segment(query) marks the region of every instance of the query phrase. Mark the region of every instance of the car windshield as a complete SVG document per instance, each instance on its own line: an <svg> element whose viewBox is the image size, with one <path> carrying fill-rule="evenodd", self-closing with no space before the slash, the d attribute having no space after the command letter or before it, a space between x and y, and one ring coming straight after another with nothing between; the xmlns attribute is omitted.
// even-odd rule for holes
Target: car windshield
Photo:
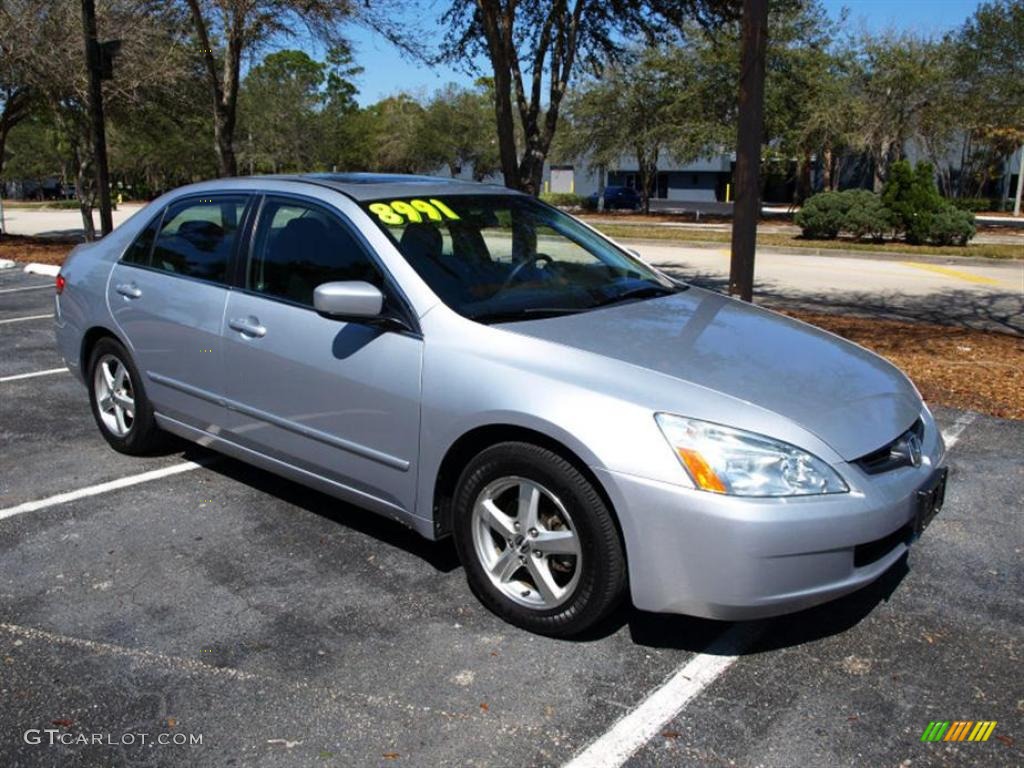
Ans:
<svg viewBox="0 0 1024 768"><path fill-rule="evenodd" d="M486 194L393 199L364 202L363 207L394 241L404 256L439 297L456 312L480 322L503 322L581 312L624 301L655 297L675 292L682 288L560 211L526 196Z"/></svg>

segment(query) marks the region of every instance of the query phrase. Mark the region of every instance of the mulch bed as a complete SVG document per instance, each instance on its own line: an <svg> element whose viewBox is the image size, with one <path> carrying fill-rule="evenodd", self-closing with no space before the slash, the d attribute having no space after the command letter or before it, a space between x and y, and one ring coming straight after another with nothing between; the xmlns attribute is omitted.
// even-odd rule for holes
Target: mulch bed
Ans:
<svg viewBox="0 0 1024 768"><path fill-rule="evenodd" d="M0 259L10 259L21 262L33 262L54 265L61 265L76 241L57 240L14 235L0 235Z"/></svg>
<svg viewBox="0 0 1024 768"><path fill-rule="evenodd" d="M793 311L788 314L849 339L885 357L908 374L929 403L985 413L999 417L1024 420L1024 338L1007 334L931 324ZM1 236L0 241L0 258L60 265L73 244L18 236Z"/></svg>
<svg viewBox="0 0 1024 768"><path fill-rule="evenodd" d="M1008 419L1024 419L1024 338L1009 334L914 322L906 322L793 311L786 313L855 342L886 358L909 375L928 403L980 412Z"/></svg>

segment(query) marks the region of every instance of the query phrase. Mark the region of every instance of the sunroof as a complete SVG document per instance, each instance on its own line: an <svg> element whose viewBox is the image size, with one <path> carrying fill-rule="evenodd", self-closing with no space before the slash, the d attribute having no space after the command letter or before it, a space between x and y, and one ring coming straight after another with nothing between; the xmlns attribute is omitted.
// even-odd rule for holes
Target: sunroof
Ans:
<svg viewBox="0 0 1024 768"><path fill-rule="evenodd" d="M310 178L347 184L369 184L410 183L433 184L452 182L457 180L440 177L432 177L408 174L347 173L310 173L303 176Z"/></svg>

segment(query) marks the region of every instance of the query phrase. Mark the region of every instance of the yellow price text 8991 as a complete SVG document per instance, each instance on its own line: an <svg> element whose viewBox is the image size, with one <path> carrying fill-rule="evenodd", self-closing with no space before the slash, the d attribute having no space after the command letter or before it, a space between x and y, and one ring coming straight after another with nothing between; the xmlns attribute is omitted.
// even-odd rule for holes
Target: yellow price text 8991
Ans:
<svg viewBox="0 0 1024 768"><path fill-rule="evenodd" d="M397 200L390 203L379 202L370 204L368 208L385 224L392 226L398 226L414 222L422 222L425 218L430 221L441 222L445 220L458 220L459 216L440 200L434 199L426 200L416 199L405 201Z"/></svg>

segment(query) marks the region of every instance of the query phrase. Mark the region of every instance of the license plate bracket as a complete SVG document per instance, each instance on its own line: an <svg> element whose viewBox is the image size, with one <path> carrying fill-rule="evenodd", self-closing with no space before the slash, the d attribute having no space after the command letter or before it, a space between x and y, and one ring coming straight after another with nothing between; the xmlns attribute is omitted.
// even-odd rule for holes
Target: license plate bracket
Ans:
<svg viewBox="0 0 1024 768"><path fill-rule="evenodd" d="M913 538L917 540L938 513L944 503L948 474L948 469L944 467L937 470L916 493L916 507L913 526Z"/></svg>

